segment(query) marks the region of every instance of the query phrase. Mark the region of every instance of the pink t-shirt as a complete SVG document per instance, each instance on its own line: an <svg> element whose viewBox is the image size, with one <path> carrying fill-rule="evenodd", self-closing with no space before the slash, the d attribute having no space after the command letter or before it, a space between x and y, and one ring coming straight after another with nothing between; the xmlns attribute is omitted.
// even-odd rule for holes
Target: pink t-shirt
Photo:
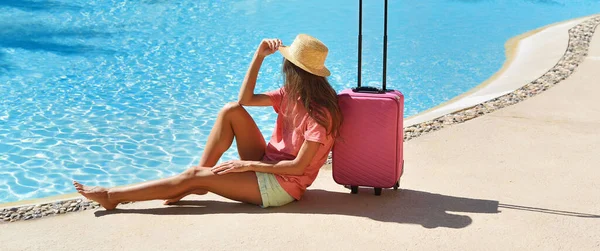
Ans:
<svg viewBox="0 0 600 251"><path fill-rule="evenodd" d="M314 158L305 169L304 174L299 176L293 175L275 175L283 189L293 197L298 200L302 197L307 187L311 185L316 178L320 169L325 163L333 145L334 141L333 137L326 134L326 128L322 126L309 116L306 110L300 102L296 102L296 104L288 115L284 114L287 102L284 100L285 92L284 88L280 88L266 93L272 101L274 110L278 113L276 124L271 138L266 147L264 159L273 161L284 160L294 160L305 140L321 143L322 144Z"/></svg>

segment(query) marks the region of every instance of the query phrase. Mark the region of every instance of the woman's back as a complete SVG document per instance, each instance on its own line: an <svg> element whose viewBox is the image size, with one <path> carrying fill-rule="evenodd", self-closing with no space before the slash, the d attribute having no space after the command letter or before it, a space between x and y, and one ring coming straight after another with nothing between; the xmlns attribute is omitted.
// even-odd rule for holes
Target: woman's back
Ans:
<svg viewBox="0 0 600 251"><path fill-rule="evenodd" d="M293 175L278 175L277 178L283 188L295 198L299 200L307 186L312 184L317 175L320 168L326 161L335 139L332 134L328 134L326 128L311 117L300 101L294 102L285 102L287 97L285 88L282 88L266 93L271 98L274 110L278 113L276 124L271 138L267 145L265 152L264 160L276 161L283 160L291 160L295 159L305 140L310 141L317 142L321 144L319 149L308 166L304 170L304 174L299 176ZM330 120L331 116L326 116ZM327 115L330 113L325 111Z"/></svg>

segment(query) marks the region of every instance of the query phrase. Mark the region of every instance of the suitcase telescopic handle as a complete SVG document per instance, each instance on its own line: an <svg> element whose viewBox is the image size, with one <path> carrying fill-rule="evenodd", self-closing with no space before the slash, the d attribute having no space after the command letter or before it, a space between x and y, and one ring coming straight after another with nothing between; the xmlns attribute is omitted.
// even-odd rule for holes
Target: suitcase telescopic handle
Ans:
<svg viewBox="0 0 600 251"><path fill-rule="evenodd" d="M384 93L387 91L386 86L386 79L387 57L387 24L388 4L388 0L384 0L384 32L383 59L383 68L382 89L374 87L365 86L361 86L361 82L362 50L362 5L363 0L359 0L359 24L358 47L358 69L357 76L358 74L357 88L353 88L353 92L378 93Z"/></svg>

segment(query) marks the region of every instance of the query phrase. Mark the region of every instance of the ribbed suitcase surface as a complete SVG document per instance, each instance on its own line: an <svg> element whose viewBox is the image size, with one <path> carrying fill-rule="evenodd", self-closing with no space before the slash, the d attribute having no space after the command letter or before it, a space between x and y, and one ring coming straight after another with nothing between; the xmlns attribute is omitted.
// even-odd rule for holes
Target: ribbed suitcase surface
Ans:
<svg viewBox="0 0 600 251"><path fill-rule="evenodd" d="M394 186L401 176L403 159L403 112L404 96L399 91L394 91L383 94L356 93L351 90L345 90L338 95L340 108L344 117L344 122L340 129L340 137L334 146L332 159L333 177L337 184L356 186L365 186L379 188L389 188Z"/></svg>

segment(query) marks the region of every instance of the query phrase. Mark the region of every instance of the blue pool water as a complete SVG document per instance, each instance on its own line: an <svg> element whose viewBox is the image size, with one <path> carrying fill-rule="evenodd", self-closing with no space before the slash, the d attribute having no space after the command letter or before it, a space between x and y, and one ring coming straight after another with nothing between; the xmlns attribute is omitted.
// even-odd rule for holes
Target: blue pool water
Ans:
<svg viewBox="0 0 600 251"><path fill-rule="evenodd" d="M113 186L159 178L177 173L198 161L217 112L225 102L234 101L254 50L263 37L279 37L288 45L298 33L308 33L322 40L331 48L327 63L332 72L331 82L338 91L356 85L357 1L343 0L247 0L243 1L157 0L0 0L0 203L74 192L70 184L73 179L92 185ZM406 116L413 115L450 99L474 87L488 78L502 66L504 59L504 44L509 38L548 24L600 12L600 0L390 0L388 84L406 95ZM373 85L381 81L382 1L367 0L364 11L363 80ZM276 54L265 61L258 81L257 92L273 89L281 86L280 55ZM275 118L272 109L250 108L251 112L268 140ZM237 158L235 149L226 152L223 160Z"/></svg>

